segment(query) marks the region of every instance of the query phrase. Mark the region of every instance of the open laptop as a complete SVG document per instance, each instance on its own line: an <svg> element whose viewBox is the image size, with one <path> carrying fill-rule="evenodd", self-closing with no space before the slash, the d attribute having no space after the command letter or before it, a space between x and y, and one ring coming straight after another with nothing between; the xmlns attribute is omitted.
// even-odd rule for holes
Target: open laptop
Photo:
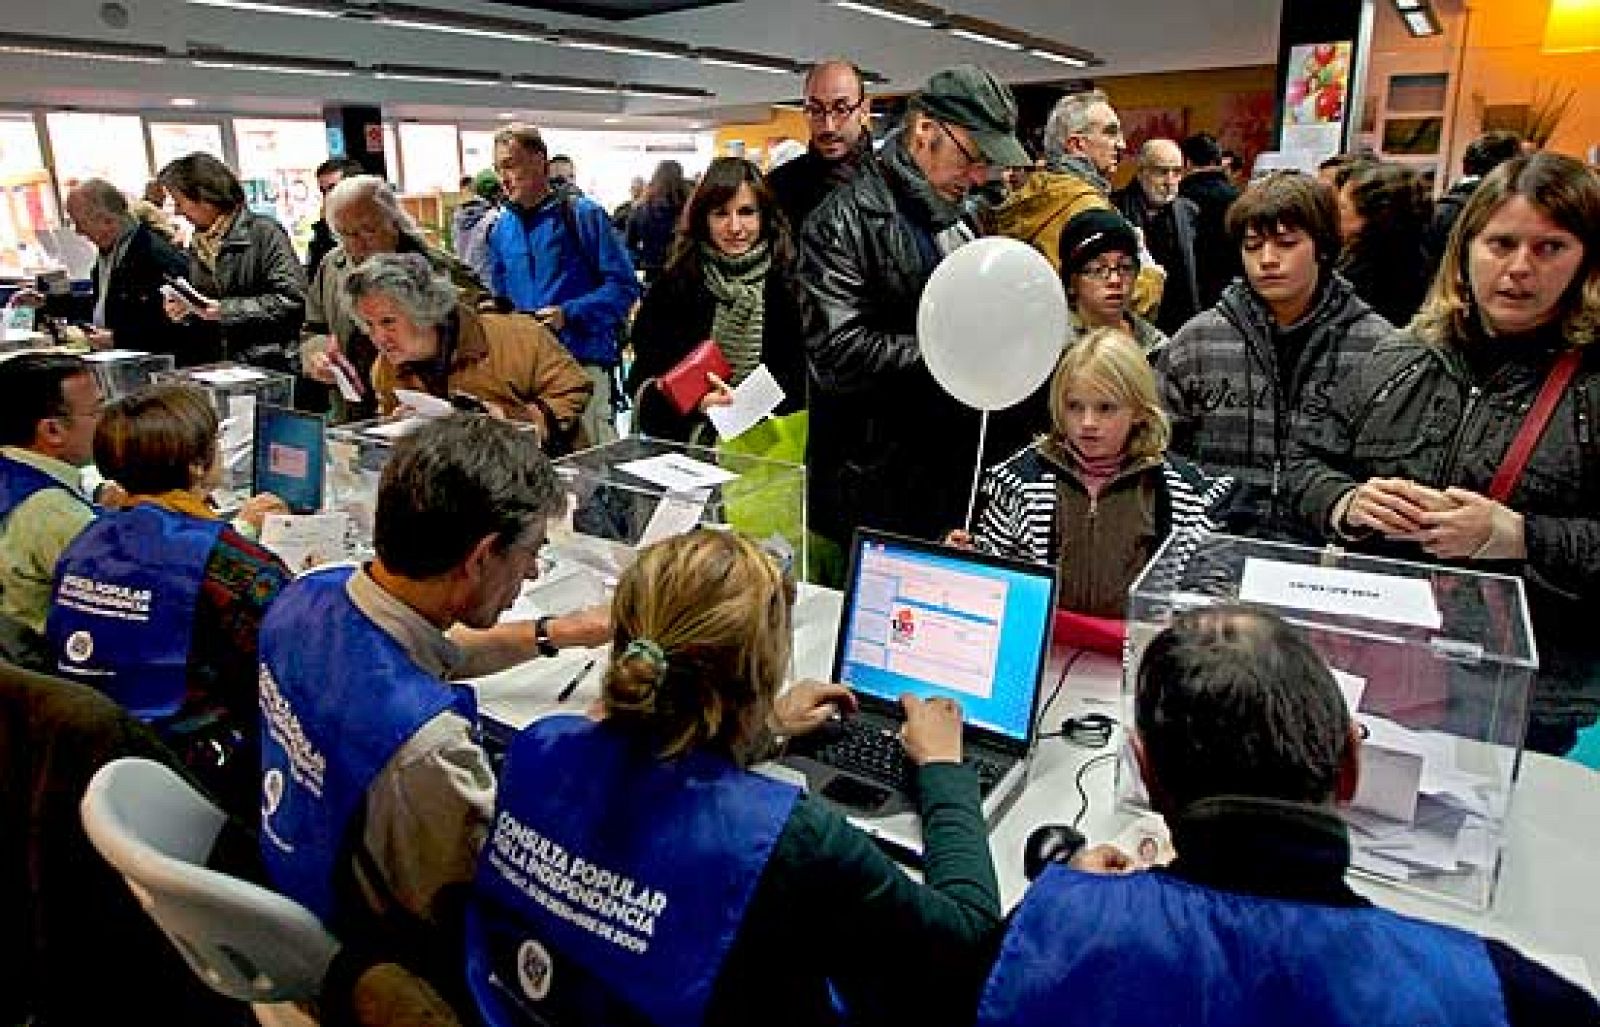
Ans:
<svg viewBox="0 0 1600 1027"><path fill-rule="evenodd" d="M805 776L808 789L903 854L920 854L920 826L915 815L914 768L906 758L898 735L905 718L898 696L907 692L926 698L941 696L957 699L964 713L964 760L978 770L985 821L992 827L1022 789L1037 722L1040 679L1047 660L1055 595L1054 567L1020 562L863 529L855 535L834 657L833 680L850 686L859 698L860 712L833 731L794 740L780 764Z"/></svg>
<svg viewBox="0 0 1600 1027"><path fill-rule="evenodd" d="M326 455L326 426L322 415L258 403L255 407L251 493L270 492L284 500L291 512L299 514L314 513L322 509Z"/></svg>

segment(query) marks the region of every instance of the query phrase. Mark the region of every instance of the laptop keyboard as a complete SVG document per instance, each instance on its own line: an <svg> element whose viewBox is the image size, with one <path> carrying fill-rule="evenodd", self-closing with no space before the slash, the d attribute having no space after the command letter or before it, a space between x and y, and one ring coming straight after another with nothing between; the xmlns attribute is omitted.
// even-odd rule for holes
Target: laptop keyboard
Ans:
<svg viewBox="0 0 1600 1027"><path fill-rule="evenodd" d="M818 756L822 761L841 769L908 793L914 792L915 766L909 759L897 734L874 722L860 718L844 720L842 734L834 741L818 749ZM980 794L987 795L1003 774L1005 768L992 760L967 752L963 763L973 768L979 778Z"/></svg>

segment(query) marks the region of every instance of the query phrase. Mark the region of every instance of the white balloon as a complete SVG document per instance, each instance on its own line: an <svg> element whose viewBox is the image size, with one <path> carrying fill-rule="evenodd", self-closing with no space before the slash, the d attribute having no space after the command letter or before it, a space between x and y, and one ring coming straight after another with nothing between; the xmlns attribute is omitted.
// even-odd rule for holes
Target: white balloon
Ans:
<svg viewBox="0 0 1600 1027"><path fill-rule="evenodd" d="M945 390L966 405L992 412L1012 406L1033 394L1050 376L1072 332L1064 287L1049 262L1031 246L1010 238L988 237L964 245L942 260L930 278L921 297L917 326L920 349L929 371Z"/></svg>

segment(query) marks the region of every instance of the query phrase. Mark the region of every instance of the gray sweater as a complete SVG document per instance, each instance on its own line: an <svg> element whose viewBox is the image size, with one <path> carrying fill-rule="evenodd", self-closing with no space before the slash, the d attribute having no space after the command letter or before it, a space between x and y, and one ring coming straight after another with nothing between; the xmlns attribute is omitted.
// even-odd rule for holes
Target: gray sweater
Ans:
<svg viewBox="0 0 1600 1027"><path fill-rule="evenodd" d="M1282 473L1297 438L1325 415L1334 385L1353 374L1380 341L1394 333L1392 327L1358 298L1342 278L1331 274L1308 315L1286 331L1276 326L1265 303L1240 279L1231 284L1215 307L1196 316L1155 357L1155 367L1173 427L1171 450L1215 472L1233 476L1242 484L1237 510L1268 533L1288 533L1290 521L1282 494ZM1282 366L1277 340L1286 333L1303 337L1292 367Z"/></svg>

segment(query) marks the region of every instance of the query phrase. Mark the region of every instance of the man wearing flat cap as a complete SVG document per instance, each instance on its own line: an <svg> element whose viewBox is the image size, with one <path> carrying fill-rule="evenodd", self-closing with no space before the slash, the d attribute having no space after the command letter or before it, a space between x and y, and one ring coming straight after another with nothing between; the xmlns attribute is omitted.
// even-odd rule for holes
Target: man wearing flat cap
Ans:
<svg viewBox="0 0 1600 1027"><path fill-rule="evenodd" d="M961 219L965 194L988 178L991 168L1029 165L1029 158L1015 137L1017 106L1008 88L985 70L967 64L937 73L910 99L907 117L853 181L836 189L808 219L801 237L801 278L815 302L806 342L812 379L809 449L811 528L835 543L845 544L860 525L933 539L961 521L977 436L977 415L944 392L923 365L916 335L917 312L924 285L942 257L972 237Z"/></svg>

